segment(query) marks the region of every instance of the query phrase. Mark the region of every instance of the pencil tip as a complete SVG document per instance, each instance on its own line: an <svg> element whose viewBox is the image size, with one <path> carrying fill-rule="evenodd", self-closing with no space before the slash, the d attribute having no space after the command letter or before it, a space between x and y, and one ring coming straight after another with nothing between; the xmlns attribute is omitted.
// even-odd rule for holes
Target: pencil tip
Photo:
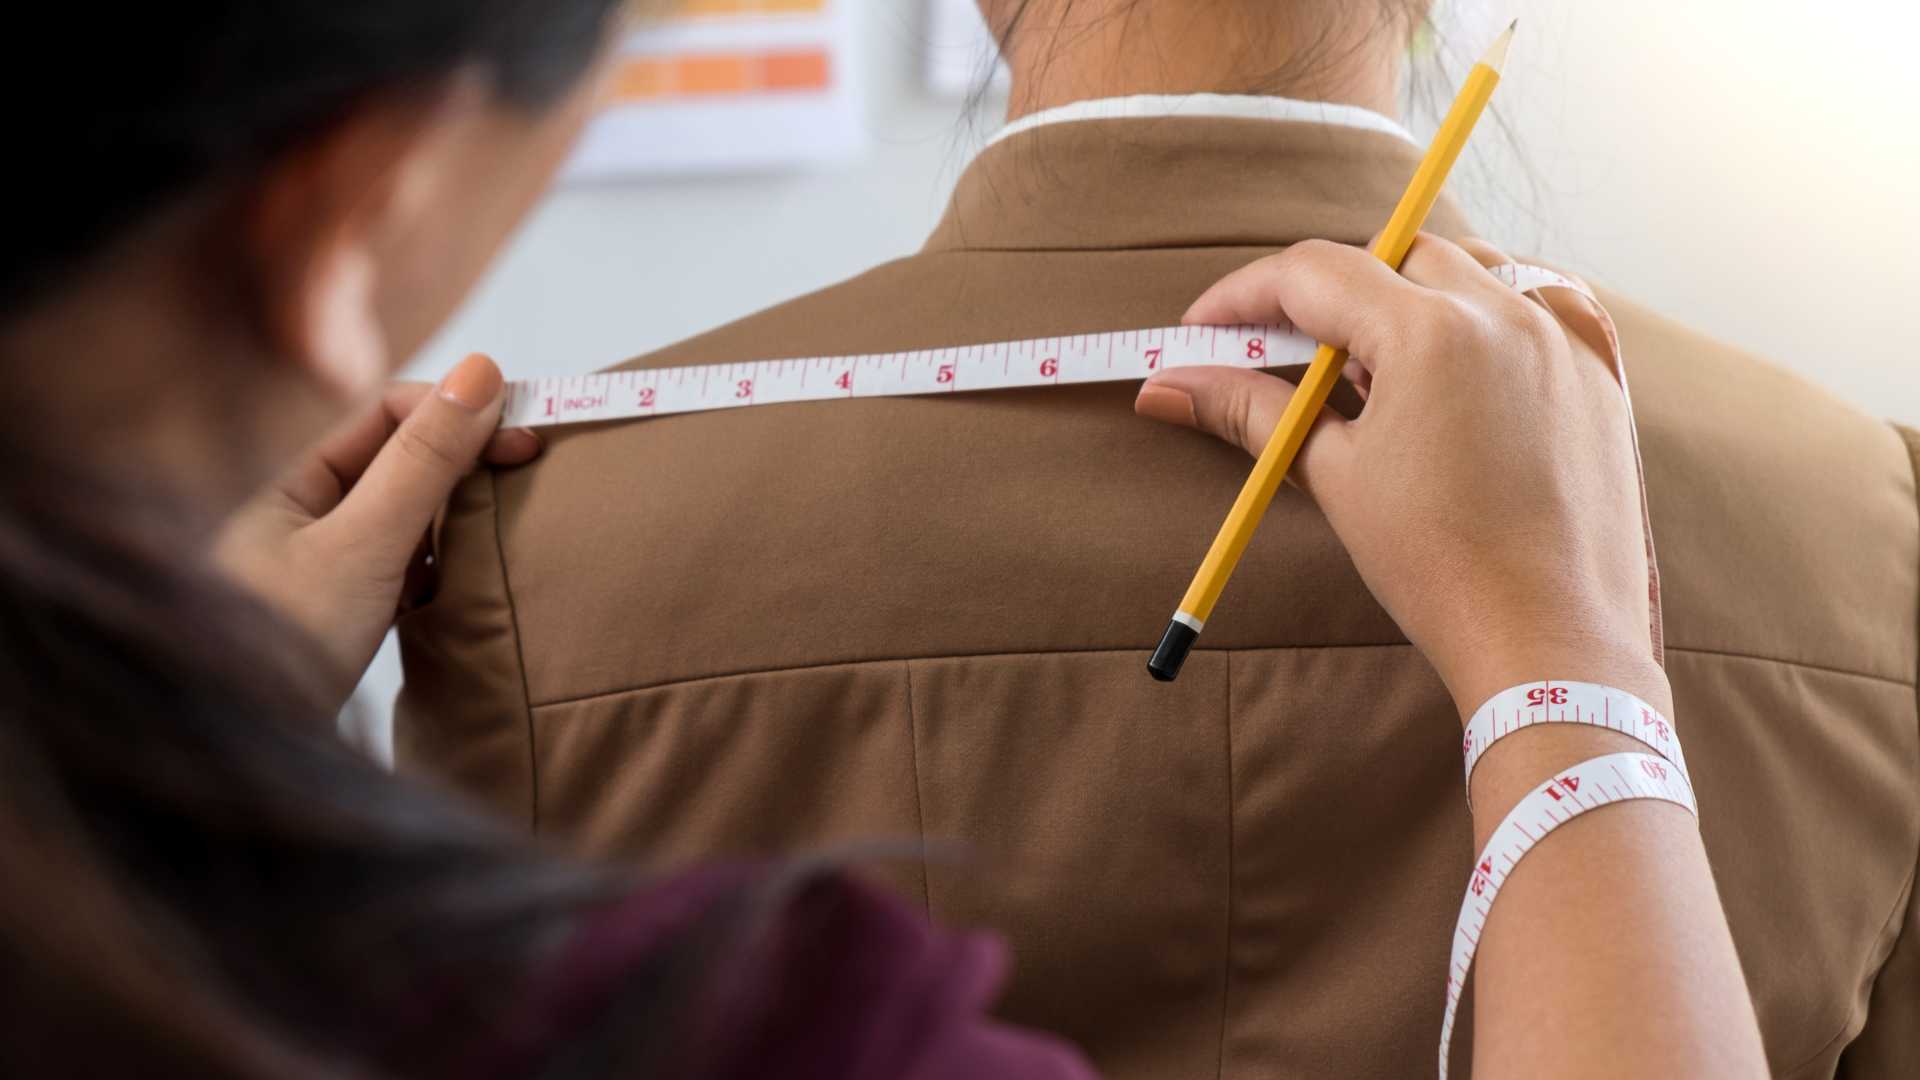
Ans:
<svg viewBox="0 0 1920 1080"><path fill-rule="evenodd" d="M1501 33L1482 58L1481 63L1497 72L1503 68L1518 24L1516 17L1506 30Z"/></svg>
<svg viewBox="0 0 1920 1080"><path fill-rule="evenodd" d="M1518 19L1517 17L1513 19L1508 28L1508 32L1511 33L1517 29Z"/></svg>

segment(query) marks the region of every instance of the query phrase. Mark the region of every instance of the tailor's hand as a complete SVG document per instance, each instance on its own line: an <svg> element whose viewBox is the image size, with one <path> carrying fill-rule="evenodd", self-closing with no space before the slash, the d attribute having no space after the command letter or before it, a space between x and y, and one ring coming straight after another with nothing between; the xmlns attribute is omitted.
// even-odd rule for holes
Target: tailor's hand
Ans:
<svg viewBox="0 0 1920 1080"><path fill-rule="evenodd" d="M399 610L425 600L433 587L425 563L425 540L432 521L456 485L478 463L511 467L532 460L543 446L527 429L496 430L504 398L502 376L491 359L474 354L458 365L437 385L398 382L388 387L381 402L319 443L274 483L239 510L216 541L215 561L314 638L338 666L339 698L343 703L371 660Z"/></svg>
<svg viewBox="0 0 1920 1080"><path fill-rule="evenodd" d="M1184 318L1189 324L1266 324L1291 320L1302 332L1349 351L1368 401L1355 421L1324 411L1292 470L1292 478L1321 506L1372 592L1438 670L1465 716L1495 691L1538 678L1592 679L1663 701L1667 690L1650 645L1647 562L1628 410L1607 363L1567 332L1551 312L1496 280L1484 267L1509 261L1479 244L1479 257L1443 239L1422 234L1397 274L1364 250L1322 241L1304 242L1228 275L1197 300ZM1143 385L1135 409L1143 415L1204 430L1256 454L1264 447L1293 391L1291 384L1260 372L1196 366L1165 371Z"/></svg>

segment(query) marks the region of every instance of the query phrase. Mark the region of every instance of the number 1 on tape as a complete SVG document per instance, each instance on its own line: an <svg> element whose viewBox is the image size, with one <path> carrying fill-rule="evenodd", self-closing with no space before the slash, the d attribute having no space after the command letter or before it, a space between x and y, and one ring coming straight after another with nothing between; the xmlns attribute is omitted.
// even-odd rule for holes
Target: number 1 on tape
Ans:
<svg viewBox="0 0 1920 1080"><path fill-rule="evenodd" d="M528 427L634 418L767 404L929 394L1142 379L1169 367L1222 364L1253 368L1307 362L1314 346L1284 327L1218 327L1196 326L1106 333L866 355L780 359L725 364L635 370L511 383L502 426Z"/></svg>

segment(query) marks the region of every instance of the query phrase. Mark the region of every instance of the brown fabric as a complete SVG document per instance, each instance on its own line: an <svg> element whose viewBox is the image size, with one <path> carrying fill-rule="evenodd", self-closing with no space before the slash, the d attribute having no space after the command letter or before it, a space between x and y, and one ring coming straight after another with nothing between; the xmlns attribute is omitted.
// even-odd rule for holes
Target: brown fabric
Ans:
<svg viewBox="0 0 1920 1080"><path fill-rule="evenodd" d="M402 626L408 674L397 730L402 767L439 776L543 831L655 864L885 838L959 842L894 869L895 884L938 919L994 925L1011 936L1018 967L1006 1014L1074 1037L1113 1078L1404 1076L1431 1072L1449 934L1471 852L1452 710L1434 675L1368 594L1323 520L1297 492L1279 498L1178 684L1149 681L1143 662L1248 466L1212 439L1133 418L1131 384L759 408L563 432L536 467L472 480L442 534L446 590ZM1852 1041L1851 1076L1914 1075L1915 934L1899 939L1920 840L1920 741L1915 698L1920 541L1913 469L1895 434L1798 379L1610 296L1632 377L1664 577L1669 662L1709 847L1777 1072L1829 1076ZM1208 283L1259 255L1311 235L1362 243L1385 219L1418 154L1391 136L1308 125L1188 119L1082 122L1032 130L995 146L971 166L925 251L634 362L646 366L883 350L1168 325ZM1459 235L1467 223L1443 204L1432 227Z"/></svg>
<svg viewBox="0 0 1920 1080"><path fill-rule="evenodd" d="M1909 876L1905 896L1891 917L1887 945L1891 953L1876 978L1868 1004L1865 1031L1843 1052L1839 1075L1849 1078L1871 1078L1920 1074L1920 906L1912 897L1920 874L1919 865ZM1920 481L1920 431L1898 428L1910 452L1916 479Z"/></svg>

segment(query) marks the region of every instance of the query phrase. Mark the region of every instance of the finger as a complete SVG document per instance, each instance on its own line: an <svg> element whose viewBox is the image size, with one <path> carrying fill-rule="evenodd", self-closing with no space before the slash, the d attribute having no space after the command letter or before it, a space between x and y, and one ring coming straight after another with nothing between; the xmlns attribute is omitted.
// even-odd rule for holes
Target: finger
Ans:
<svg viewBox="0 0 1920 1080"><path fill-rule="evenodd" d="M1296 388L1291 383L1266 373L1228 367L1195 366L1168 370L1144 383L1134 405L1140 415L1209 433L1256 456L1265 448ZM1348 422L1331 411L1323 410L1289 474L1308 494L1338 474L1351 451Z"/></svg>
<svg viewBox="0 0 1920 1080"><path fill-rule="evenodd" d="M1581 292L1562 289L1544 289L1531 293L1561 320L1575 327L1580 338L1597 352L1606 355L1613 351L1602 324L1606 316L1594 302ZM1488 242L1474 238L1461 240L1459 245L1487 268L1494 269L1514 263L1513 257ZM1584 289L1589 288L1578 276L1562 271L1558 272Z"/></svg>
<svg viewBox="0 0 1920 1080"><path fill-rule="evenodd" d="M1514 262L1513 258L1492 244L1478 238L1468 237L1459 241L1459 245L1488 269L1494 269Z"/></svg>
<svg viewBox="0 0 1920 1080"><path fill-rule="evenodd" d="M279 480L280 490L311 517L322 517L338 506L397 428L433 388L425 382L395 382L386 387L381 400L336 429L309 453L298 460ZM481 459L492 466L511 467L527 463L544 451L544 441L529 428L511 428L498 430L484 449Z"/></svg>
<svg viewBox="0 0 1920 1080"><path fill-rule="evenodd" d="M392 401L396 394L409 395L414 385L424 392L426 384L393 384L379 402L374 402L326 435L310 452L302 455L278 480L279 490L311 516L318 517L332 511L392 433L395 424Z"/></svg>
<svg viewBox="0 0 1920 1080"><path fill-rule="evenodd" d="M1511 295L1529 297L1545 307L1573 338L1606 363L1611 377L1617 382L1621 377L1617 348L1608 327L1609 317L1589 296L1578 290L1547 288L1522 294L1515 292L1502 283L1500 287ZM1512 257L1490 243L1472 238L1462 240L1460 246L1490 270L1516 262ZM1583 289L1588 288L1578 277L1561 271L1563 275Z"/></svg>
<svg viewBox="0 0 1920 1080"><path fill-rule="evenodd" d="M339 482L342 494L356 482L390 438L397 426L432 389L431 385L423 382L394 382L383 390L380 400L365 413L337 429L315 449L315 454L334 475Z"/></svg>
<svg viewBox="0 0 1920 1080"><path fill-rule="evenodd" d="M1363 403L1369 398L1372 385L1372 372L1363 364L1350 358L1342 371L1344 378L1352 384L1358 397Z"/></svg>
<svg viewBox="0 0 1920 1080"><path fill-rule="evenodd" d="M425 382L394 382L386 388L376 411L339 430L315 451L339 481L343 492L355 483L396 430L422 402L428 400L435 387ZM500 429L489 441L481 457L489 464L507 466L523 464L539 454L544 442L529 428Z"/></svg>
<svg viewBox="0 0 1920 1080"><path fill-rule="evenodd" d="M1435 300L1429 291L1400 277L1370 253L1327 241L1307 240L1235 271L1207 290L1190 308L1183 321L1190 324L1262 324L1286 321L1324 344L1347 349L1354 359L1373 369L1387 351L1386 344L1418 336L1410 333L1408 323Z"/></svg>
<svg viewBox="0 0 1920 1080"><path fill-rule="evenodd" d="M1408 280L1428 289L1470 297L1477 295L1489 298L1496 296L1511 297L1513 292L1487 271L1489 267L1463 247L1438 236L1422 232L1416 239L1401 266L1401 274Z"/></svg>
<svg viewBox="0 0 1920 1080"><path fill-rule="evenodd" d="M395 613L396 617L424 607L432 601L438 586L438 569L433 560L430 534L422 537L407 565Z"/></svg>
<svg viewBox="0 0 1920 1080"><path fill-rule="evenodd" d="M489 440L481 455L481 460L490 465L508 467L524 464L538 456L544 448L544 441L529 428L498 429ZM381 440L382 444L421 402L427 400L433 387L423 382L391 383L383 399L383 406L388 418L387 433ZM378 451L380 446L373 446L359 462L359 468L348 473L348 460L339 461L337 468L350 486Z"/></svg>
<svg viewBox="0 0 1920 1080"><path fill-rule="evenodd" d="M489 358L475 353L455 367L430 394L420 397L334 511L314 527L357 558L374 558L401 568L457 483L479 462L494 435L504 398L501 373Z"/></svg>
<svg viewBox="0 0 1920 1080"><path fill-rule="evenodd" d="M522 428L499 429L489 441L482 454L482 460L488 465L506 467L522 465L536 457L544 450L544 442L532 429Z"/></svg>
<svg viewBox="0 0 1920 1080"><path fill-rule="evenodd" d="M1513 262L1512 258L1490 243L1475 237L1465 237L1456 241L1451 241L1423 232L1416 236L1415 244L1409 249L1408 258L1412 257L1414 249L1420 248L1420 239L1431 236L1443 243L1452 243L1463 249L1485 268L1492 269ZM1368 246L1370 251L1378 242L1380 233L1376 235L1370 240ZM1404 274L1406 260L1403 260L1402 269Z"/></svg>

